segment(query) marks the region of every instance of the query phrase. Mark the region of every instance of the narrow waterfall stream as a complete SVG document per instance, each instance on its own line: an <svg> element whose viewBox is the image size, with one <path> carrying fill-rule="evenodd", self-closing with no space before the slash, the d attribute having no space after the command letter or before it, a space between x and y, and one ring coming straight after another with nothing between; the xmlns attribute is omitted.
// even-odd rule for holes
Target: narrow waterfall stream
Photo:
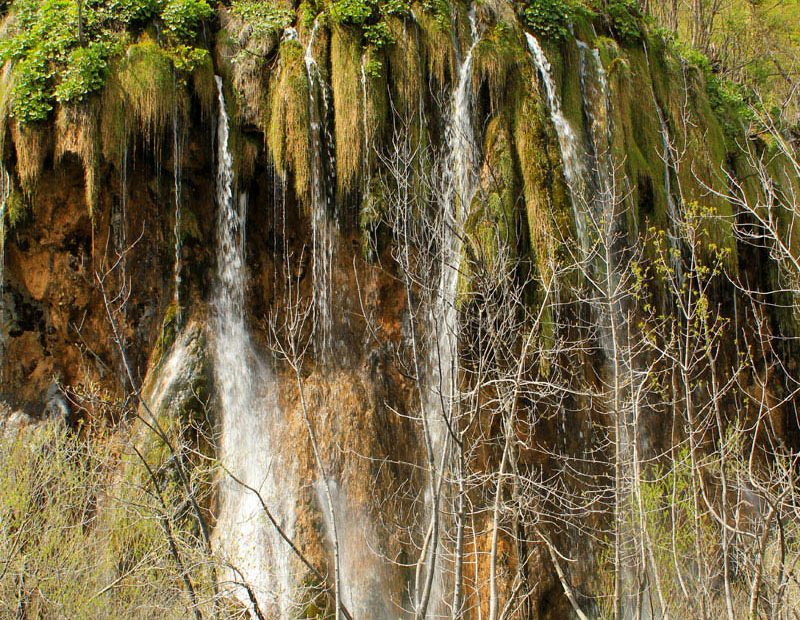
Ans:
<svg viewBox="0 0 800 620"><path fill-rule="evenodd" d="M311 150L311 184L313 251L313 287L315 314L315 348L318 358L324 361L330 353L332 324L331 304L332 298L332 268L334 231L329 215L332 202L333 185L330 172L333 154L333 137L327 129L327 120L330 107L327 88L322 79L319 67L314 56L314 46L320 22L315 20L305 50L304 59L308 80Z"/></svg>
<svg viewBox="0 0 800 620"><path fill-rule="evenodd" d="M436 337L428 351L428 398L426 406L430 436L435 455L441 456L447 430L445 419L449 419L456 379L458 319L456 300L462 244L461 235L464 220L476 190L477 172L477 153L472 122L472 56L478 37L474 5L469 14L472 40L471 47L459 68L457 85L452 96L452 105L447 132L448 151L446 189L444 193L439 283L431 317Z"/></svg>
<svg viewBox="0 0 800 620"><path fill-rule="evenodd" d="M229 579L234 583L246 582L256 595L261 610L270 617L290 618L293 589L292 559L288 546L267 519L257 495L242 485L256 489L284 530L292 534L295 505L293 468L285 461L277 463L277 447L273 439L281 430L282 418L277 402L275 379L270 369L261 361L252 344L245 319L244 200L234 200L234 176L232 156L229 150L229 127L221 78L216 77L219 110L216 136L217 158L216 197L218 214L217 289L214 296L215 322L214 354L216 378L221 408L221 424L219 454L222 465L228 473L221 473L219 514L215 532L216 543L224 559L230 564ZM231 592L247 606L251 605L244 588L238 587Z"/></svg>
<svg viewBox="0 0 800 620"><path fill-rule="evenodd" d="M434 337L429 345L427 356L426 397L424 405L424 427L432 453L434 466L426 495L427 510L433 520L441 517L441 498L436 498L448 466L450 447L448 427L457 406L458 344L459 321L456 302L462 246L461 236L464 222L477 187L478 151L475 141L472 117L473 106L472 71L474 50L480 39L474 3L469 10L471 45L459 67L457 84L452 94L452 100L446 135L448 152L444 182L439 285L431 309L430 324ZM447 589L445 563L448 559L438 534L434 536L429 554L436 554L427 617L432 618L448 617L445 598Z"/></svg>
<svg viewBox="0 0 800 620"><path fill-rule="evenodd" d="M5 378L4 373L4 368L6 345L6 330L7 332L5 309L5 265L6 221L8 202L11 189L10 185L11 181L10 176L4 166L0 165L0 385L2 385Z"/></svg>
<svg viewBox="0 0 800 620"><path fill-rule="evenodd" d="M174 226L173 230L174 240L174 301L176 308L176 322L179 327L182 323L182 302L181 298L182 266L181 262L182 246L182 231L181 210L182 188L182 165L184 146L184 141L178 116L177 104L174 105L172 126L173 138L173 174L174 214Z"/></svg>
<svg viewBox="0 0 800 620"><path fill-rule="evenodd" d="M584 105L584 111L587 121L594 165L592 172L596 185L593 203L596 216L604 214L614 218L616 185L614 181L616 173L612 155L612 135L610 97L606 72L603 66L598 49L589 47L586 43L577 40L580 56L580 74Z"/></svg>
<svg viewBox="0 0 800 620"><path fill-rule="evenodd" d="M551 67L539 42L531 33L525 33L530 53L541 79L551 116L559 141L565 178L570 192L578 238L584 250L588 250L591 244L586 228L585 216L581 210L589 206L586 181L587 172L580 142L572 126L563 113Z"/></svg>
<svg viewBox="0 0 800 620"><path fill-rule="evenodd" d="M666 115L657 98L655 89L651 82L651 93L660 124L660 131L662 151L661 155L664 165L664 177L663 182L668 215L670 219L667 232L671 253L670 258L679 284L683 284L683 267L681 257L680 224L679 220L680 216L679 209L672 192L672 185L671 176L675 168L671 140ZM650 67L650 60L648 47L645 42L644 49L648 70Z"/></svg>

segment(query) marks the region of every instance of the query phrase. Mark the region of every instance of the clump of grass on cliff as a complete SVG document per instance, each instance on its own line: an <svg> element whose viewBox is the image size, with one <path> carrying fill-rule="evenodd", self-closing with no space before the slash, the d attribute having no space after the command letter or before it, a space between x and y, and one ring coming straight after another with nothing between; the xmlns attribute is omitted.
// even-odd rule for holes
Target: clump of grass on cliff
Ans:
<svg viewBox="0 0 800 620"><path fill-rule="evenodd" d="M269 113L269 124L266 137L276 170L281 174L291 170L294 176L295 192L305 203L310 191L309 114L309 87L303 57L303 48L297 40L287 39L280 44L278 65L274 72L270 90Z"/></svg>
<svg viewBox="0 0 800 620"><path fill-rule="evenodd" d="M335 110L336 167L337 187L340 196L344 195L356 186L364 156L364 103L361 69L361 49L357 33L344 27L334 27L331 42L332 87Z"/></svg>
<svg viewBox="0 0 800 620"><path fill-rule="evenodd" d="M183 109L185 102L180 98L173 70L173 64L170 55L151 39L129 46L124 57L115 62L114 71L103 94L102 121L103 148L107 158L117 160L132 134L141 134L148 143L163 133L176 110Z"/></svg>
<svg viewBox="0 0 800 620"><path fill-rule="evenodd" d="M97 173L99 156L98 149L98 119L95 109L89 106L81 105L60 108L57 114L56 127L55 158L59 159L71 153L82 160L84 171L85 199L91 216L96 203L97 185Z"/></svg>
<svg viewBox="0 0 800 620"><path fill-rule="evenodd" d="M523 79L529 71L529 64L528 55L521 38L521 34L512 24L505 22L498 22L485 33L474 52L474 79L487 82L492 106L496 111L501 108L507 92L517 78Z"/></svg>

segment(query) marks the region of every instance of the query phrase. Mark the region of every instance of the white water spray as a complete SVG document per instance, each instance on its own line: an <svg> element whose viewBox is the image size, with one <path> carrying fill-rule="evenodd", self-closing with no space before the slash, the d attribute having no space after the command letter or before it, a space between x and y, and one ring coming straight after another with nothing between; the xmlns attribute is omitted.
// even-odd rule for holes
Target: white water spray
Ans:
<svg viewBox="0 0 800 620"><path fill-rule="evenodd" d="M221 407L221 432L219 454L222 464L231 475L223 474L219 487L220 507L215 538L222 557L232 566L228 576L235 583L247 582L255 594L262 612L269 617L286 618L290 616L293 586L292 559L288 545L268 521L256 494L237 482L233 478L257 490L279 524L290 536L294 525L294 470L284 459L278 464L277 444L272 440L281 431L282 419L277 402L275 381L271 371L260 359L253 347L245 322L244 200L234 201L234 175L232 158L228 147L229 129L221 78L216 77L218 100L216 200L218 212L217 289L215 296L215 330L214 349L216 378ZM251 606L244 588L238 587L231 592L246 605Z"/></svg>
<svg viewBox="0 0 800 620"><path fill-rule="evenodd" d="M338 538L340 559L341 601L355 619L373 619L397 617L397 609L391 601L388 584L391 577L379 554L379 542L371 519L366 507L356 505L344 485L340 487L335 480L328 479L324 482L318 481L315 485L315 490L320 506L328 506L325 484L333 507L333 516L326 507L321 510L328 542L332 544L334 528Z"/></svg>

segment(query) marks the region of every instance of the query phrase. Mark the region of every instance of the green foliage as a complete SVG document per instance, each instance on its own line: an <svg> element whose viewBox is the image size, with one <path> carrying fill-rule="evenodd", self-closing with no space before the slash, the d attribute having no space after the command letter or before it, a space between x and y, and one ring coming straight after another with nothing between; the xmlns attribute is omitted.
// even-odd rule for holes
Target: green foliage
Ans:
<svg viewBox="0 0 800 620"><path fill-rule="evenodd" d="M373 45L378 51L395 42L388 25L383 20L375 24L364 26L364 38L368 44Z"/></svg>
<svg viewBox="0 0 800 620"><path fill-rule="evenodd" d="M370 19L377 4L375 0L336 0L331 4L330 13L335 23L360 26L363 25Z"/></svg>
<svg viewBox="0 0 800 620"><path fill-rule="evenodd" d="M166 30L179 41L191 41L197 36L198 29L202 22L211 19L214 13L206 0L169 0L161 14Z"/></svg>
<svg viewBox="0 0 800 620"><path fill-rule="evenodd" d="M11 91L12 105L12 114L23 123L33 122L46 120L53 108L49 90L52 79L47 60L43 53L33 53L15 66L15 82Z"/></svg>
<svg viewBox="0 0 800 620"><path fill-rule="evenodd" d="M669 36L664 39L670 45L672 50L690 67L698 71L704 76L709 102L712 108L719 118L728 137L735 139L740 135L742 123L753 120L753 113L749 105L747 89L742 85L724 77L716 72L708 56L687 43L674 36Z"/></svg>
<svg viewBox="0 0 800 620"><path fill-rule="evenodd" d="M523 11L524 18L527 24L536 34L548 39L564 39L570 34L569 26L574 14L574 6L565 0L531 0Z"/></svg>
<svg viewBox="0 0 800 620"><path fill-rule="evenodd" d="M78 101L101 88L105 80L108 69L108 58L110 54L110 45L105 42L93 42L87 46L74 49L69 55L66 63L66 67L61 77L61 81L55 89L55 97L58 102Z"/></svg>
<svg viewBox="0 0 800 620"><path fill-rule="evenodd" d="M192 73L199 68L210 62L210 55L207 49L184 45L179 45L172 48L171 53L173 64L176 70L187 75Z"/></svg>
<svg viewBox="0 0 800 620"><path fill-rule="evenodd" d="M402 18L406 18L411 16L411 8L409 3L405 0L389 0L381 4L381 8L384 15L392 16Z"/></svg>
<svg viewBox="0 0 800 620"><path fill-rule="evenodd" d="M257 0L235 0L231 6L231 12L253 27L253 37L268 37L276 34L292 23L293 13L287 9L269 2L264 2ZM313 23L313 13L307 3L303 3L302 8L305 22L310 18Z"/></svg>
<svg viewBox="0 0 800 620"><path fill-rule="evenodd" d="M185 49L196 39L200 23L213 17L213 11L206 0L94 0L83 4L82 37L79 37L77 3L73 0L15 0L11 7L6 37L0 43L0 63L14 62L9 113L23 124L47 120L56 104L83 100L102 89L108 76L113 59L125 51L132 38L152 21L161 20L168 35L165 42L176 47L182 60L179 68L192 66L198 55Z"/></svg>
<svg viewBox="0 0 800 620"><path fill-rule="evenodd" d="M383 63L379 59L372 57L365 63L364 67L364 71L366 76L371 79L376 79L381 77L383 72Z"/></svg>
<svg viewBox="0 0 800 620"><path fill-rule="evenodd" d="M634 42L640 40L642 35L641 24L642 15L636 0L609 0L604 4L604 9L610 23L611 28L617 38L624 42Z"/></svg>

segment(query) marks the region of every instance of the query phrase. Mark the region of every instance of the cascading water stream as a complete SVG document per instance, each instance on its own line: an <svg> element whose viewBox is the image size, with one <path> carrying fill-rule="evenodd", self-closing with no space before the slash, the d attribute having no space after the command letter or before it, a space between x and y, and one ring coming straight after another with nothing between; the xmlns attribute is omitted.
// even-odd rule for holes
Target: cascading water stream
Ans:
<svg viewBox="0 0 800 620"><path fill-rule="evenodd" d="M4 166L0 163L0 386L3 386L4 376L4 367L6 343L5 288L5 251L6 223L8 200L11 189L11 183L10 176Z"/></svg>
<svg viewBox="0 0 800 620"><path fill-rule="evenodd" d="M593 172L596 188L593 203L596 215L606 215L613 218L617 215L614 213L615 189L613 181L615 173L612 155L612 136L610 98L606 72L599 55L599 50L591 48L582 41L577 40L580 56L580 73L585 115L587 119L594 163Z"/></svg>
<svg viewBox="0 0 800 620"><path fill-rule="evenodd" d="M176 309L176 322L179 327L182 323L181 286L182 278L182 256L182 231L181 210L182 188L182 164L184 144L183 135L180 129L177 107L173 111L173 182L174 204L175 211L174 216L174 227L173 231L174 239L174 301Z"/></svg>
<svg viewBox="0 0 800 620"><path fill-rule="evenodd" d="M319 358L324 361L330 353L332 324L331 304L332 294L333 227L329 217L330 208L333 202L332 196L333 186L330 170L333 163L333 138L327 128L326 120L329 114L329 104L327 88L322 78L314 54L314 46L320 22L315 19L304 54L304 61L308 78L310 133L311 183L313 254L313 288L316 324L315 335L315 347Z"/></svg>
<svg viewBox="0 0 800 620"><path fill-rule="evenodd" d="M597 278L604 277L608 290L614 292L601 312L606 316L599 331L600 344L609 360L614 351L613 347L631 347L624 336L618 336L617 342L612 342L610 325L613 319L618 327L625 324L624 299L625 293L620 291L621 272L615 246L620 235L615 182L616 172L611 154L612 140L610 93L606 74L597 49L591 49L579 40L581 59L581 80L585 112L589 127L594 159L594 167L597 189L595 204L595 216L602 216L607 245L604 262L595 269ZM618 412L619 436L617 447L622 479L626 480L636 476L640 449L649 449L637 428L637 418L634 405L623 395L635 387L626 383ZM623 594L623 617L635 617L632 599L640 586L635 585L639 575L623 562L622 568ZM649 372L642 369L636 361L631 362L621 359L617 351L616 364L623 374L644 381ZM636 537L626 527L624 538ZM624 497L626 483L622 483ZM667 184L670 170L667 166Z"/></svg>
<svg viewBox="0 0 800 620"><path fill-rule="evenodd" d="M272 440L282 432L282 418L277 402L275 381L271 370L261 361L252 344L245 320L244 200L235 201L233 161L228 147L229 127L221 78L216 77L219 110L216 136L217 156L216 196L218 212L217 225L217 289L214 296L215 322L214 354L216 379L221 408L221 426L219 452L222 465L226 470L219 485L220 505L215 540L223 558L231 567L229 577L233 583L246 582L255 594L262 611L272 617L286 618L290 615L293 586L292 561L289 547L267 520L257 495L242 485L247 485L257 490L284 530L292 535L295 504L293 468L284 458L279 465L280 487L276 478L277 444ZM235 588L232 594L251 606L244 588Z"/></svg>
<svg viewBox="0 0 800 620"><path fill-rule="evenodd" d="M452 104L447 130L448 157L444 177L440 272L438 288L431 312L430 324L434 337L428 351L424 414L424 424L434 459L434 469L426 497L428 513L434 518L440 507L435 504L432 489L438 485L448 466L449 452L448 423L452 420L456 401L456 385L458 361L458 314L456 302L462 246L461 238L463 224L476 190L477 182L478 150L476 146L472 118L473 101L472 82L473 52L480 39L475 8L472 4L469 13L471 45L458 70L458 80L452 95ZM446 617L445 600L445 575L441 542L433 539L430 553L436 553L428 614L430 618Z"/></svg>
<svg viewBox="0 0 800 620"><path fill-rule="evenodd" d="M659 102L654 88L651 81L651 91L654 105L659 120L662 149L661 157L664 164L664 177L663 181L669 224L667 234L670 246L670 257L679 285L683 284L683 266L681 256L680 226L678 205L675 200L672 191L671 173L675 170L670 135L665 113ZM645 59L650 70L650 64L648 46L644 42Z"/></svg>
<svg viewBox="0 0 800 620"><path fill-rule="evenodd" d="M584 162L582 149L578 138L570 123L564 115L550 64L538 40L531 33L525 33L531 56L541 78L550 111L551 118L558 137L564 173L571 196L578 239L585 251L590 248L591 243L586 230L586 224L581 209L589 206L589 200L587 194L587 172Z"/></svg>

